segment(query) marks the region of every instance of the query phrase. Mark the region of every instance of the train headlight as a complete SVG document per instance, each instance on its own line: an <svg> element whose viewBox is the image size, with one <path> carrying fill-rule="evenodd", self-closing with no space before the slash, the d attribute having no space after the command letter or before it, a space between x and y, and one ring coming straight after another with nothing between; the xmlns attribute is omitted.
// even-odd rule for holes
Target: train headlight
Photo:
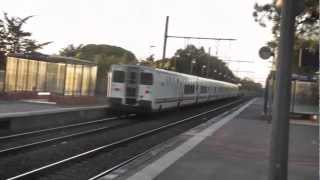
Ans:
<svg viewBox="0 0 320 180"><path fill-rule="evenodd" d="M311 119L315 121L318 120L318 115L313 115L312 114Z"/></svg>

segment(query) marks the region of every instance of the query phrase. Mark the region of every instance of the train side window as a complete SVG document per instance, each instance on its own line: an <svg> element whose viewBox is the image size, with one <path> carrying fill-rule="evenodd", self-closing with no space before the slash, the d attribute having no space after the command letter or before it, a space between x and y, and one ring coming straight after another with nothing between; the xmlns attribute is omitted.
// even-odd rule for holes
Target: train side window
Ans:
<svg viewBox="0 0 320 180"><path fill-rule="evenodd" d="M125 74L124 71L115 70L114 72L113 70L113 74L112 81L114 82L123 83L125 78Z"/></svg>
<svg viewBox="0 0 320 180"><path fill-rule="evenodd" d="M195 89L194 85L185 85L184 88L184 94L193 94L195 90Z"/></svg>
<svg viewBox="0 0 320 180"><path fill-rule="evenodd" d="M200 86L200 93L207 93L207 87L205 86Z"/></svg>
<svg viewBox="0 0 320 180"><path fill-rule="evenodd" d="M144 85L152 85L153 83L153 75L150 73L146 73L142 72L141 74L141 78L140 83Z"/></svg>

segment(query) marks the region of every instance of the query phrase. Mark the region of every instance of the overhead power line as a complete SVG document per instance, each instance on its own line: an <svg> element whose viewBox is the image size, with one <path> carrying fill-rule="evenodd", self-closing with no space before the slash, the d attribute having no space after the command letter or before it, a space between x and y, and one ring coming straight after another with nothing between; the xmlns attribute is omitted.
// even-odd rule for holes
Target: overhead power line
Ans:
<svg viewBox="0 0 320 180"><path fill-rule="evenodd" d="M229 38L221 38L207 37L203 37L187 36L177 36L167 35L167 37L172 38L176 38L191 39L196 39L211 40L218 40L218 41L222 40L229 41L233 41L237 39Z"/></svg>

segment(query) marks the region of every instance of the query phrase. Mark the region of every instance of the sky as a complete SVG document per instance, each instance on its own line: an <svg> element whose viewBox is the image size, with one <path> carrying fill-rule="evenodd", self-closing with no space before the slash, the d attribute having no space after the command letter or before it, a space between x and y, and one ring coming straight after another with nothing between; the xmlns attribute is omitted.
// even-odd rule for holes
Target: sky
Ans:
<svg viewBox="0 0 320 180"><path fill-rule="evenodd" d="M211 54L216 55L227 62L231 70L240 77L248 77L263 84L271 66L270 60L262 60L258 55L259 49L272 39L271 28L263 28L256 23L252 16L254 2L263 3L271 2L268 0L198 0L94 0L12 0L8 1L2 0L0 8L0 12L6 12L11 16L23 17L34 15L25 25L24 29L33 33L32 38L40 42L54 41L40 52L52 55L70 44L107 44L122 47L134 53L138 59L144 59L152 54L158 59L162 57L163 40L166 16L170 16L168 35L193 36L238 39L234 41L222 41L190 40L169 38L167 46L167 57L171 57L177 49L183 48L190 43L199 47L203 46L207 51L211 48ZM230 60L251 61L249 62L231 62Z"/></svg>

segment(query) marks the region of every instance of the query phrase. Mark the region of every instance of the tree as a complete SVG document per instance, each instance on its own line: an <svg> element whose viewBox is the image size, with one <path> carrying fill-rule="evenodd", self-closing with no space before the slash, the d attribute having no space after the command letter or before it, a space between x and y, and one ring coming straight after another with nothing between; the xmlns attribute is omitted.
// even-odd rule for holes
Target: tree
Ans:
<svg viewBox="0 0 320 180"><path fill-rule="evenodd" d="M147 60L142 60L139 64L144 66L148 66L153 67L154 65L154 54L150 55L150 56L145 59Z"/></svg>
<svg viewBox="0 0 320 180"><path fill-rule="evenodd" d="M133 53L120 47L113 46L101 44L100 45L92 44L86 45L78 45L80 46L69 45L65 48L62 49L58 54L67 56L74 57L87 60L94 62L98 64L97 81L97 85L96 90L98 94L105 94L107 78L107 74L112 64L137 64L137 59Z"/></svg>
<svg viewBox="0 0 320 180"><path fill-rule="evenodd" d="M31 18L34 16L28 16L24 18L14 17L9 17L7 13L4 13L4 18L2 21L0 18L0 51L3 51L9 53L30 53L34 52L51 43L52 42L39 43L35 40L29 39L30 36L31 38L32 33L28 32L27 32L22 29L24 24Z"/></svg>
<svg viewBox="0 0 320 180"><path fill-rule="evenodd" d="M172 59L174 60L172 64L176 64L176 71L182 73L191 74L203 77L225 81L234 82L236 82L236 78L232 72L223 61L214 56L211 56L207 53L205 51L203 47L198 48L193 45L189 45L184 49L178 49Z"/></svg>
<svg viewBox="0 0 320 180"><path fill-rule="evenodd" d="M240 80L241 87L240 85L240 91L248 94L257 95L262 95L263 89L261 84L260 83L256 83L251 79L247 77L246 77Z"/></svg>
<svg viewBox="0 0 320 180"><path fill-rule="evenodd" d="M83 46L83 44L77 45L79 46L73 46L75 45L71 44L69 45L65 48L63 48L63 49L59 51L59 53L61 56L72 57L77 57L78 53L80 53L80 51Z"/></svg>
<svg viewBox="0 0 320 180"><path fill-rule="evenodd" d="M305 0L304 3L304 9L302 13L297 16L295 25L296 27L296 34L301 38L306 38L310 37L317 38L319 37L319 1L317 0ZM257 2L254 6L254 10L253 14L254 20L260 24L261 26L266 27L268 22L272 22L272 33L276 36L274 37L279 37L280 19L280 11L278 7L276 5L277 0L275 0L271 3L261 4L257 4Z"/></svg>
<svg viewBox="0 0 320 180"><path fill-rule="evenodd" d="M314 70L310 70L310 68L298 67L299 53L299 49L307 49L314 52L319 52L319 39L320 35L319 26L319 0L304 0L304 8L303 12L296 17L295 28L296 28L295 37L294 52L293 57L294 55L293 63L292 72L297 73L304 73L308 72L309 74L314 72ZM280 9L276 5L276 0L271 3L263 4L255 4L254 9L253 16L255 21L259 23L263 27L267 27L267 24L272 22L272 27L273 39L266 44L274 50L278 47L279 42L280 28ZM316 55L313 60L318 61Z"/></svg>
<svg viewBox="0 0 320 180"><path fill-rule="evenodd" d="M159 60L155 61L151 63L147 61L142 61L141 64L157 68L174 71L187 74L190 74L202 77L231 82L236 84L240 79L234 76L232 72L223 61L218 59L217 57L211 56L205 52L203 47L198 48L193 45L189 45L183 49L178 49L175 53L173 57Z"/></svg>
<svg viewBox="0 0 320 180"><path fill-rule="evenodd" d="M6 47L6 41L5 43L6 36L5 25L3 21L3 20L0 19L0 51L4 51L4 50Z"/></svg>

